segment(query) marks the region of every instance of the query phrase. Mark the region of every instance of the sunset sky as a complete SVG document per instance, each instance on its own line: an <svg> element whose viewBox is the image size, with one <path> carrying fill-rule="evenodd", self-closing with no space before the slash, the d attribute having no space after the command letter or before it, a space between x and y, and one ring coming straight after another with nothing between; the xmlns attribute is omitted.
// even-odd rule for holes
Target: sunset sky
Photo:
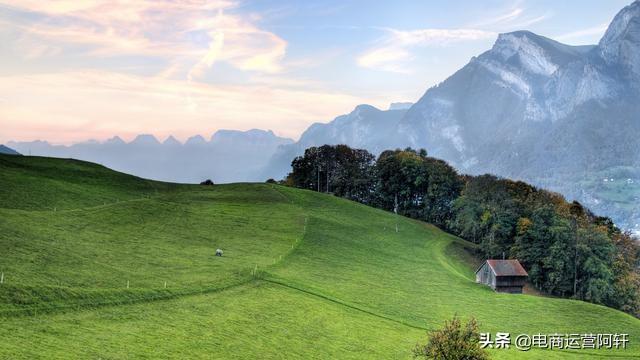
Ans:
<svg viewBox="0 0 640 360"><path fill-rule="evenodd" d="M127 140L140 133L152 133L161 140L171 134L182 140L197 133L207 137L217 129L271 129L278 135L296 138L312 122L327 122L364 102L386 109L391 101L416 101L426 89L445 79L475 56L490 48L498 33L524 29L570 44L596 44L614 15L631 0L616 1L551 1L395 1L391 2L351 1L161 1L112 1L94 0L80 1L0 0L0 142L42 139L55 143L69 143L91 139L103 140L117 134Z"/></svg>

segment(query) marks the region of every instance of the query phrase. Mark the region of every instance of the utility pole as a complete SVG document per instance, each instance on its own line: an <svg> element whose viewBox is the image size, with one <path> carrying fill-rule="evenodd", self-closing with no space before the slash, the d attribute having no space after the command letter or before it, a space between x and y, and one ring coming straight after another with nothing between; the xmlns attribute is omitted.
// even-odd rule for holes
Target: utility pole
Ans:
<svg viewBox="0 0 640 360"><path fill-rule="evenodd" d="M314 150L317 174L317 192L320 192L320 165L318 148L314 146Z"/></svg>
<svg viewBox="0 0 640 360"><path fill-rule="evenodd" d="M396 222L395 229L397 234L398 230L398 197L396 192L394 200L394 212L396 216Z"/></svg>
<svg viewBox="0 0 640 360"><path fill-rule="evenodd" d="M398 212L398 197L396 192L394 200L394 212L397 216Z"/></svg>
<svg viewBox="0 0 640 360"><path fill-rule="evenodd" d="M327 162L326 171L326 179L327 183L326 188L327 189L326 192L329 193L329 187L330 189L329 182L329 165Z"/></svg>

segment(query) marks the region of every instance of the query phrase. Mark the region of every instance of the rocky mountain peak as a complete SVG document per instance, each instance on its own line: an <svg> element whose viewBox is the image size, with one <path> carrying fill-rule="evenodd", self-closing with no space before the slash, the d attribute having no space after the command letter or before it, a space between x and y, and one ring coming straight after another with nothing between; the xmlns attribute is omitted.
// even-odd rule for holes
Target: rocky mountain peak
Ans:
<svg viewBox="0 0 640 360"><path fill-rule="evenodd" d="M199 135L197 135L189 137L185 143L185 145L204 145L207 143L203 136Z"/></svg>
<svg viewBox="0 0 640 360"><path fill-rule="evenodd" d="M614 18L600 42L599 45L600 54L607 64L619 64L635 73L636 75L640 75L640 1L636 0L631 4L622 9Z"/></svg>
<svg viewBox="0 0 640 360"><path fill-rule="evenodd" d="M569 63L580 59L587 52L591 50L594 46L572 46L560 43L554 40L536 34L529 31L514 31L516 32L504 33L499 35L492 49L486 53L483 57L506 64L524 73L535 75L541 75L547 77L551 75L561 67Z"/></svg>
<svg viewBox="0 0 640 360"><path fill-rule="evenodd" d="M169 145L173 146L180 145L182 144L172 135L170 135L164 140L163 145Z"/></svg>
<svg viewBox="0 0 640 360"><path fill-rule="evenodd" d="M214 133L211 138L211 143L219 144L235 142L238 143L250 143L279 144L290 143L294 141L286 138L279 137L271 130L252 129L247 131L233 130L226 130L219 130Z"/></svg>
<svg viewBox="0 0 640 360"><path fill-rule="evenodd" d="M113 136L113 137L106 140L105 143L106 144L110 144L121 145L125 143L119 136Z"/></svg>
<svg viewBox="0 0 640 360"><path fill-rule="evenodd" d="M131 143L131 144L144 145L157 145L161 143L152 135L150 134L142 134L137 136L136 137Z"/></svg>

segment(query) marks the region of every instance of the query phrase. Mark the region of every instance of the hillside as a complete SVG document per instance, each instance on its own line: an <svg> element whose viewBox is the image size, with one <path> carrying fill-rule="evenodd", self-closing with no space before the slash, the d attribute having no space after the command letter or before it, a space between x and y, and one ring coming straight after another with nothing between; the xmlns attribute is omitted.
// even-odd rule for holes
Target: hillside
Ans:
<svg viewBox="0 0 640 360"><path fill-rule="evenodd" d="M473 281L473 269L463 248L469 244L432 226L327 195L267 184L240 184L209 186L164 184L136 178L82 161L0 155L0 270L5 276L0 288L0 357L13 359L124 358L310 358L373 359L408 358L413 345L425 339L425 333L455 314L478 317L482 331L536 334L569 333L629 333L628 350L529 351L492 350L494 358L571 359L608 357L629 358L640 357L640 320L608 308L577 301L522 295L497 294ZM223 258L213 256L216 248L225 250Z"/></svg>

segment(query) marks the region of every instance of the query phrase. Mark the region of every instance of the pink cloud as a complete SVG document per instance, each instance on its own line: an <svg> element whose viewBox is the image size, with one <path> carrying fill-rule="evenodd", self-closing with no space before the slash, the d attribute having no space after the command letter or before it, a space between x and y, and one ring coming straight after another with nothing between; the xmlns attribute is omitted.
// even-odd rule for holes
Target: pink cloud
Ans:
<svg viewBox="0 0 640 360"><path fill-rule="evenodd" d="M198 68L196 72L202 73L202 64L210 65L217 61L224 61L239 69L274 73L281 69L280 62L285 54L287 43L275 34L261 29L249 19L231 13L237 5L230 1L119 1L104 1L100 0L86 1L23 1L9 0L4 3L11 7L48 16L52 21L12 25L22 30L25 36L31 37L33 43L38 39L44 44L77 44L90 46L89 54L99 57L125 55L158 56L169 60L190 62ZM209 42L195 43L188 35L196 31L208 36ZM219 43L219 38L224 38L224 42Z"/></svg>

